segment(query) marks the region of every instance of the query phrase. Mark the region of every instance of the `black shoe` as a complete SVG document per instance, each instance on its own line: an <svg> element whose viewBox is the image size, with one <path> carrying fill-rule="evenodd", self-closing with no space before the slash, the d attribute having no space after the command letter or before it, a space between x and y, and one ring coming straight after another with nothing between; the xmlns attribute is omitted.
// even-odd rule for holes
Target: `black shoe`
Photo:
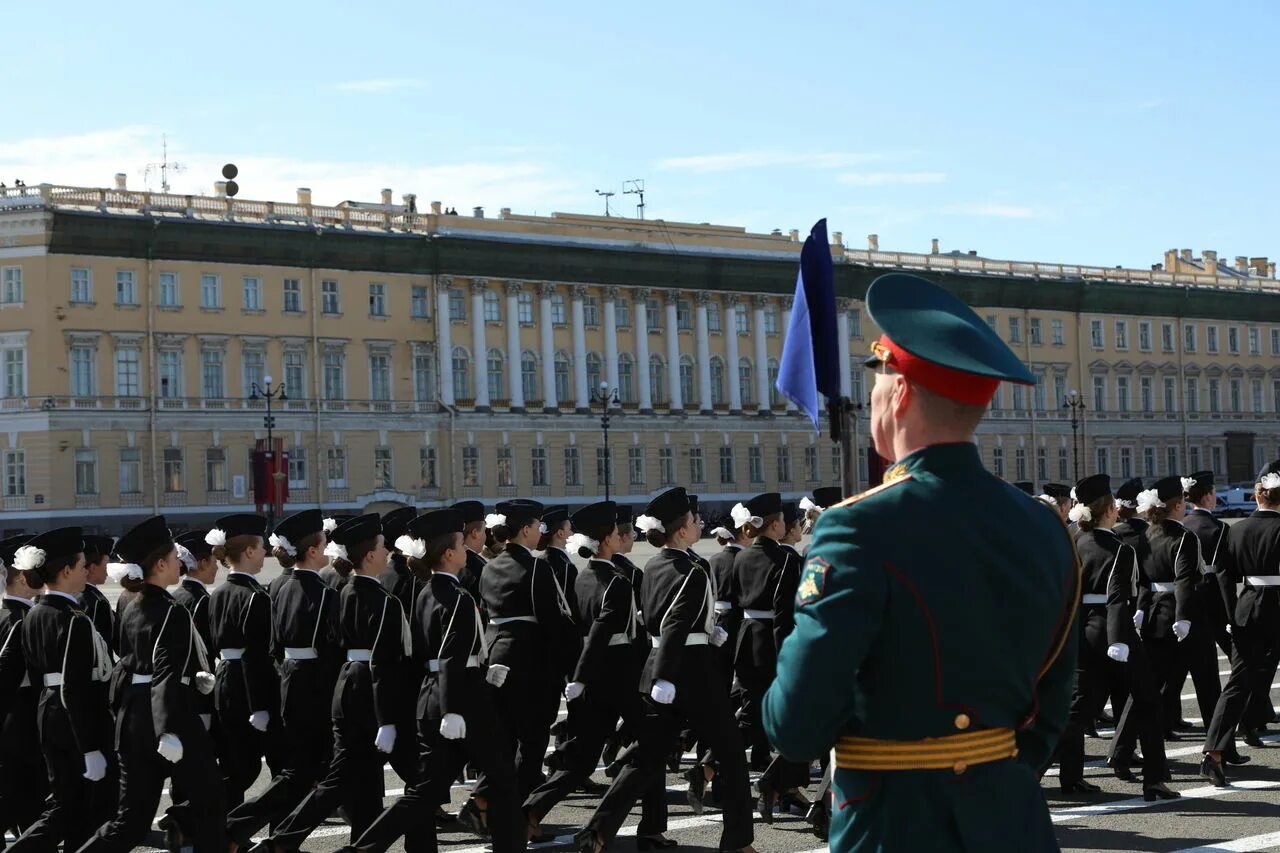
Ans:
<svg viewBox="0 0 1280 853"><path fill-rule="evenodd" d="M1163 783L1156 783L1158 784L1144 786L1143 796L1145 801L1150 802L1158 800L1171 800L1180 798L1181 794L1169 788Z"/></svg>
<svg viewBox="0 0 1280 853"><path fill-rule="evenodd" d="M821 801L814 801L804 819L811 825L815 836L822 840L826 840L828 836L829 821L829 817L825 803Z"/></svg>
<svg viewBox="0 0 1280 853"><path fill-rule="evenodd" d="M1180 738L1176 732L1171 729L1165 732L1164 736L1164 740L1168 742L1176 742L1180 740Z"/></svg>
<svg viewBox="0 0 1280 853"><path fill-rule="evenodd" d="M1192 731L1198 727L1184 719L1179 719L1173 723L1172 728L1177 731Z"/></svg>
<svg viewBox="0 0 1280 853"><path fill-rule="evenodd" d="M757 802L758 810L762 820L767 825L771 825L773 821L773 811L777 796L771 782L762 777L756 784L759 795Z"/></svg>
<svg viewBox="0 0 1280 853"><path fill-rule="evenodd" d="M1116 725L1116 718L1112 715L1104 712L1099 715L1096 720L1096 725L1099 727L1112 727Z"/></svg>
<svg viewBox="0 0 1280 853"><path fill-rule="evenodd" d="M1139 778L1132 771L1129 760L1116 757L1109 758L1107 763L1112 769L1114 776L1122 781L1133 783L1138 782Z"/></svg>
<svg viewBox="0 0 1280 853"><path fill-rule="evenodd" d="M1088 723L1084 729L1084 736L1091 738L1098 738L1099 736L1097 728L1093 723Z"/></svg>
<svg viewBox="0 0 1280 853"><path fill-rule="evenodd" d="M169 814L165 814L158 822L158 828L165 833L165 849L178 853L187 842L177 821ZM265 851L269 853L272 849L268 841L264 841L254 846L251 850Z"/></svg>
<svg viewBox="0 0 1280 853"><path fill-rule="evenodd" d="M1237 751L1223 752L1223 762L1228 765L1242 765L1246 764L1251 760L1251 756L1242 755Z"/></svg>
<svg viewBox="0 0 1280 853"><path fill-rule="evenodd" d="M618 776L623 766L623 762L619 761L614 761L605 768L605 773L606 777L612 779Z"/></svg>
<svg viewBox="0 0 1280 853"><path fill-rule="evenodd" d="M695 815L699 815L703 812L706 789L706 779L702 765L695 765L683 774L689 785L687 793L687 800Z"/></svg>
<svg viewBox="0 0 1280 853"><path fill-rule="evenodd" d="M602 751L601 762L607 766L613 764L617 757L621 749L621 742L615 737L611 737L607 741L605 746Z"/></svg>
<svg viewBox="0 0 1280 853"><path fill-rule="evenodd" d="M681 766L683 753L677 748L667 757L667 768L669 773L679 773Z"/></svg>
<svg viewBox="0 0 1280 853"><path fill-rule="evenodd" d="M1211 780L1215 787L1227 787L1228 785L1224 770L1222 765L1214 760L1211 756L1206 755L1203 760L1200 769L1200 776L1207 779Z"/></svg>
<svg viewBox="0 0 1280 853"><path fill-rule="evenodd" d="M1082 779L1074 782L1061 784L1061 789L1063 793L1077 795L1086 795L1099 793L1102 790L1100 786L1088 782Z"/></svg>
<svg viewBox="0 0 1280 853"><path fill-rule="evenodd" d="M572 849L578 853L596 853L598 841L595 831L585 828L574 834L571 844ZM600 845L600 849L603 849L603 845Z"/></svg>
<svg viewBox="0 0 1280 853"><path fill-rule="evenodd" d="M473 799L468 799L458 814L458 821L464 829L482 838L488 838L490 834L485 813L478 807Z"/></svg>
<svg viewBox="0 0 1280 853"><path fill-rule="evenodd" d="M668 838L662 835L655 836L636 836L636 846L639 851L646 851L652 849L664 849L678 847L678 841Z"/></svg>
<svg viewBox="0 0 1280 853"><path fill-rule="evenodd" d="M592 797L601 797L609 791L610 786L587 778L579 787L578 791Z"/></svg>
<svg viewBox="0 0 1280 853"><path fill-rule="evenodd" d="M1245 744L1257 748L1264 748L1265 745L1257 731L1253 729L1243 730L1242 739Z"/></svg>
<svg viewBox="0 0 1280 853"><path fill-rule="evenodd" d="M445 811L443 807L438 806L435 815L435 822L437 827L443 827L457 822L458 816Z"/></svg>

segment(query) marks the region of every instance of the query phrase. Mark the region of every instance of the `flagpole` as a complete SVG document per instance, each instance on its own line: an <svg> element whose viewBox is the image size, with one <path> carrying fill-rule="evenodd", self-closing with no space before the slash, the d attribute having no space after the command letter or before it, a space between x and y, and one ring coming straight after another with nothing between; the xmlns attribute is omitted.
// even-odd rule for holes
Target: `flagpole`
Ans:
<svg viewBox="0 0 1280 853"><path fill-rule="evenodd" d="M836 399L828 401L828 411L830 422L831 440L839 446L841 462L841 488L846 498L857 493L855 449L853 445L853 431L851 427L851 417L852 406L848 397L842 396Z"/></svg>

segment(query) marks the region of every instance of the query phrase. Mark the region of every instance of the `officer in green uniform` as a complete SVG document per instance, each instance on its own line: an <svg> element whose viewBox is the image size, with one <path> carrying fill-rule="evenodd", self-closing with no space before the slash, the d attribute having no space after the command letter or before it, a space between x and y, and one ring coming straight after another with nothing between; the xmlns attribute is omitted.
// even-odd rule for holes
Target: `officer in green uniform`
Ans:
<svg viewBox="0 0 1280 853"><path fill-rule="evenodd" d="M884 334L873 347L872 433L877 453L893 462L882 485L835 506L818 519L798 589L795 627L779 653L776 679L765 698L763 718L771 742L790 760L811 761L831 751L834 766L830 842L832 851L968 851L1034 853L1059 850L1038 781L1066 724L1077 653L1075 612L1080 598L1078 565L1063 523L1051 509L985 470L972 436L1000 381L1032 384L1032 374L976 314L948 292L915 276L892 274L879 277L867 292L867 309Z"/></svg>

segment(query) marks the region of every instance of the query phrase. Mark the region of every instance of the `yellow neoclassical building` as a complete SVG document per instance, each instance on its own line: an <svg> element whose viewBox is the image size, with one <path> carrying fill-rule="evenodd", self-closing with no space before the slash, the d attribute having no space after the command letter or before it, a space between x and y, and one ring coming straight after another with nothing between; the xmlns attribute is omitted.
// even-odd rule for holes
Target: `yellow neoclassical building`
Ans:
<svg viewBox="0 0 1280 853"><path fill-rule="evenodd" d="M526 497L574 504L610 496L635 505L673 483L689 486L715 514L747 495L774 488L794 497L839 480L839 456L773 388L794 289L800 234L752 234L740 228L581 215L451 214L384 190L380 202L314 206L306 189L289 203L130 191L120 177L109 190L44 185L0 191L0 464L0 534L73 522L112 533L150 512L163 512L182 528L255 504L250 454L267 435L266 377L271 376L273 436L288 455L289 510L317 505L340 513L376 504ZM1076 471L1148 476L1212 466L1224 481L1248 478L1259 463L1280 453L1280 304L1274 266L1262 257L1223 263L1212 253L1171 252L1149 271L997 261L952 252L898 253L848 247L834 234L843 390L856 402L867 396L861 362L876 334L859 301L871 280L886 269L914 269L956 290L1023 355L1040 384L1002 389L978 438L991 469L1011 480L1071 480ZM875 474L864 411L857 419L857 471L862 484ZM607 456L600 415L610 410Z"/></svg>

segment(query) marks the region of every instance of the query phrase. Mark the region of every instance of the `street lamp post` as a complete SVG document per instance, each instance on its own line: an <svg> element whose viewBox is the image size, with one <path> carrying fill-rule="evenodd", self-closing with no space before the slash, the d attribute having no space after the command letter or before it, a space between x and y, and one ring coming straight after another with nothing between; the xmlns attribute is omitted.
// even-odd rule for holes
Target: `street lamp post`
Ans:
<svg viewBox="0 0 1280 853"><path fill-rule="evenodd" d="M601 381L598 390L592 390L592 402L600 402L602 406L601 427L603 436L604 458L604 468L605 501L610 500L611 463L611 454L608 436L610 421L610 409L619 402L618 388L611 389L606 381Z"/></svg>
<svg viewBox="0 0 1280 853"><path fill-rule="evenodd" d="M266 516L268 533L274 529L275 502L274 498L278 491L278 483L286 474L276 471L277 463L273 439L275 420L272 410L272 400L287 401L287 397L284 382L272 389L272 377L268 375L263 377L263 388L256 383L251 384L250 400L266 399L266 413L264 417L264 425L267 431L268 452L271 463L270 475L276 484L272 491L271 498L267 503Z"/></svg>
<svg viewBox="0 0 1280 853"><path fill-rule="evenodd" d="M1085 402L1077 390L1071 389L1068 393L1063 405L1070 413L1073 442L1073 460L1074 479L1077 483L1080 479L1079 443L1078 431L1086 406Z"/></svg>

